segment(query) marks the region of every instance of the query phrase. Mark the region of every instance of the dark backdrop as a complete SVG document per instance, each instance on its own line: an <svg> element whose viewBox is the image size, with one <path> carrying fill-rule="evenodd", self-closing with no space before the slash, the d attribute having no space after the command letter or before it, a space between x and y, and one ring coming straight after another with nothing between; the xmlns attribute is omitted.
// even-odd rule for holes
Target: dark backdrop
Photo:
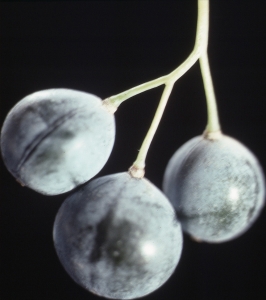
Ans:
<svg viewBox="0 0 266 300"><path fill-rule="evenodd" d="M7 113L15 103L28 94L42 89L66 87L93 93L103 98L116 94L136 85L169 73L187 57L193 47L196 22L196 0L166 2L135 1L41 2L1 2L0 23L1 44L0 49L0 69L1 125ZM265 12L265 1L211 1L209 54L223 132L246 144L257 156L266 171L265 140L266 133L265 116L265 43L266 35ZM0 300L45 300L100 299L77 286L66 273L60 264L53 247L52 232L54 218L65 196L45 197L19 185L5 168L1 159L1 215L0 219L1 237L1 265ZM247 233L233 241L218 245L198 244L185 235L183 253L176 271L167 283L157 291L145 298L150 299L266 299L266 210ZM165 167L170 157L176 149L189 139L202 133L206 124L206 110L203 86L198 64L197 64L176 83L159 129L152 144L147 160L146 177L160 188ZM135 159L139 148L149 126L162 91L161 87L137 96L122 104L116 114L117 133L115 145L110 159L98 176L126 171Z"/></svg>

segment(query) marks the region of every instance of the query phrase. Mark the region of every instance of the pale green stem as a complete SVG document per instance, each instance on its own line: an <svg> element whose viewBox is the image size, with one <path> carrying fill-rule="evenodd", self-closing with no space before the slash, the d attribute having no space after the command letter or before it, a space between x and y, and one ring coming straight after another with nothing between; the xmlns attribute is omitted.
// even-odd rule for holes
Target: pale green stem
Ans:
<svg viewBox="0 0 266 300"><path fill-rule="evenodd" d="M158 127L165 108L172 90L174 83L173 81L172 83L168 83L165 87L158 106L154 117L150 127L146 136L143 142L140 150L136 160L133 164L130 170L133 176L134 177L136 171L143 170L143 176L144 174L145 162L148 150L154 136ZM140 175L136 177L144 177Z"/></svg>
<svg viewBox="0 0 266 300"><path fill-rule="evenodd" d="M131 97L148 90L157 87L170 81L176 81L190 69L195 63L199 58L202 52L204 52L207 47L208 39L209 13L209 0L198 0L198 12L197 27L195 43L193 50L186 60L179 66L173 71L169 74L156 79L137 86L116 95L110 97L104 100L104 104L107 106L114 106L116 108L124 101ZM112 109L114 111L117 109Z"/></svg>
<svg viewBox="0 0 266 300"><path fill-rule="evenodd" d="M207 110L208 120L205 134L209 134L217 132L220 132L220 127L218 113L215 95L213 85L209 64L208 58L207 51L204 51L200 57L199 59L202 77L206 96L207 104Z"/></svg>
<svg viewBox="0 0 266 300"><path fill-rule="evenodd" d="M208 43L209 20L209 0L198 0L198 13L197 26L195 42L193 50L186 60L176 69L167 76L172 80L176 81L194 65L204 51L206 51Z"/></svg>
<svg viewBox="0 0 266 300"><path fill-rule="evenodd" d="M176 69L174 71L167 75L134 88L105 100L110 102L117 107L125 100L137 94L165 83L165 88L155 115L150 128L143 142L136 160L128 171L132 177L141 178L144 176L145 162L148 150L159 124L174 84L184 73L188 71L199 58L203 52L206 52L208 41L209 15L209 0L198 0L198 14L196 38L194 49L187 59Z"/></svg>
<svg viewBox="0 0 266 300"><path fill-rule="evenodd" d="M191 68L204 52L206 52L208 41L209 17L209 0L198 0L198 14L196 35L195 44L193 50L186 60L182 64L169 74L132 88L126 91L108 98L103 101L103 103L107 110L113 113L121 103L131 97L148 90L159 86L165 83L165 88L150 128L143 142L136 160L133 164L129 171L131 175L136 178L142 178L144 175L145 162L148 150L159 124L168 100L175 82Z"/></svg>
<svg viewBox="0 0 266 300"><path fill-rule="evenodd" d="M157 87L165 83L168 76L163 76L161 77L156 79L145 83L134 87L130 89L118 94L105 99L104 102L106 102L110 105L112 105L116 107L116 108L124 101L134 96L150 89L156 88Z"/></svg>

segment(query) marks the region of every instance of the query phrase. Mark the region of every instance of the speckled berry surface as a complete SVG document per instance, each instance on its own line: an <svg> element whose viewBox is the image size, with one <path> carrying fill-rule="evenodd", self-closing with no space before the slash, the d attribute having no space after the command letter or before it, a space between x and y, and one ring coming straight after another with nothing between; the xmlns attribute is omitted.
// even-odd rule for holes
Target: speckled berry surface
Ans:
<svg viewBox="0 0 266 300"><path fill-rule="evenodd" d="M34 93L24 98L14 106L7 116L3 125L1 135L1 150L4 163L13 176L21 183L43 194L52 195L66 192L87 181L101 170L109 157L114 143L115 133L115 125L114 116L105 110L102 106L102 100L94 95L83 92L67 89L50 89Z"/></svg>
<svg viewBox="0 0 266 300"><path fill-rule="evenodd" d="M141 179L132 178L128 173L119 173L95 179L87 184L68 197L62 205L56 217L53 234L55 247L61 262L72 278L80 285L94 293L107 298L122 299L133 299L149 294L161 286L170 276L174 271L180 258L183 243L181 227L175 216L174 209L164 194L145 178Z"/></svg>
<svg viewBox="0 0 266 300"><path fill-rule="evenodd" d="M258 161L255 157L246 147L236 140L227 136L222 135L220 139L214 140L207 139L202 136L198 136L190 140L177 150L168 163L163 180L163 190L174 206L178 216L182 224L182 228L193 237L198 240L210 242L224 242L235 238L242 234L251 226L258 216L264 205L265 197L265 184L263 172Z"/></svg>

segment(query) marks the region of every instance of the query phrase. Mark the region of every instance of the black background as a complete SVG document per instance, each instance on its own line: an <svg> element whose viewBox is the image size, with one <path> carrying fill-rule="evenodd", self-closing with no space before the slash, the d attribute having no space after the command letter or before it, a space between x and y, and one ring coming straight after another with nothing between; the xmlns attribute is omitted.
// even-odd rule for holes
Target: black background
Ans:
<svg viewBox="0 0 266 300"><path fill-rule="evenodd" d="M183 61L192 50L195 36L197 5L196 1L182 1L142 2L126 1L50 2L1 2L0 23L1 42L0 49L0 69L1 123L14 104L28 94L43 89L65 87L89 92L105 98L147 81L169 73ZM249 147L257 156L266 171L265 140L266 133L265 116L265 49L266 32L265 11L265 1L211 1L209 55L223 132L236 138ZM44 300L101 299L78 287L66 273L59 262L53 247L52 230L55 215L66 195L47 197L20 186L5 168L1 159L1 214L0 219L1 241L1 267L0 300ZM165 285L144 299L266 299L266 215L265 209L252 228L244 235L233 241L216 245L193 242L188 236L184 235L184 248L180 262L175 272ZM206 110L203 86L198 64L197 64L176 83L160 126L151 147L147 160L146 177L160 188L165 166L176 149L191 138L202 133L206 124ZM116 142L111 156L107 164L97 176L126 171L135 159L139 148L151 121L162 91L160 87L134 97L122 104L115 115L117 129Z"/></svg>

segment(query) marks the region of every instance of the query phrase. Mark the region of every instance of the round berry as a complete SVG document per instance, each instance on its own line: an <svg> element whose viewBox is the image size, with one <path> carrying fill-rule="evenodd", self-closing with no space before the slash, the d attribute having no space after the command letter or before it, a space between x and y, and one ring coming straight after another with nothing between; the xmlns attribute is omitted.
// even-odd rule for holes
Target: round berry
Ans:
<svg viewBox="0 0 266 300"><path fill-rule="evenodd" d="M209 139L203 136L198 136L190 140L177 150L168 163L165 173L163 183L163 190L174 206L183 229L195 239L200 241L213 242L224 242L235 238L245 232L253 223L259 215L264 205L265 191L265 185L263 173L258 161L252 153L243 145L236 140L222 134L219 138Z"/></svg>
<svg viewBox="0 0 266 300"><path fill-rule="evenodd" d="M114 144L115 132L114 116L104 109L101 99L94 95L83 92L67 89L50 89L34 93L24 98L14 106L5 119L1 134L1 149L4 162L7 168L20 183L46 195L53 195L66 192L87 181L100 171L108 159Z"/></svg>
<svg viewBox="0 0 266 300"><path fill-rule="evenodd" d="M132 299L144 296L159 288L170 276L177 266L181 253L183 240L180 224L177 220L172 206L164 194L145 178L139 179L133 178L127 173L118 173L93 180L77 190L65 200L57 214L53 233L55 247L60 260L66 270L73 279L84 288L100 296L115 299Z"/></svg>

